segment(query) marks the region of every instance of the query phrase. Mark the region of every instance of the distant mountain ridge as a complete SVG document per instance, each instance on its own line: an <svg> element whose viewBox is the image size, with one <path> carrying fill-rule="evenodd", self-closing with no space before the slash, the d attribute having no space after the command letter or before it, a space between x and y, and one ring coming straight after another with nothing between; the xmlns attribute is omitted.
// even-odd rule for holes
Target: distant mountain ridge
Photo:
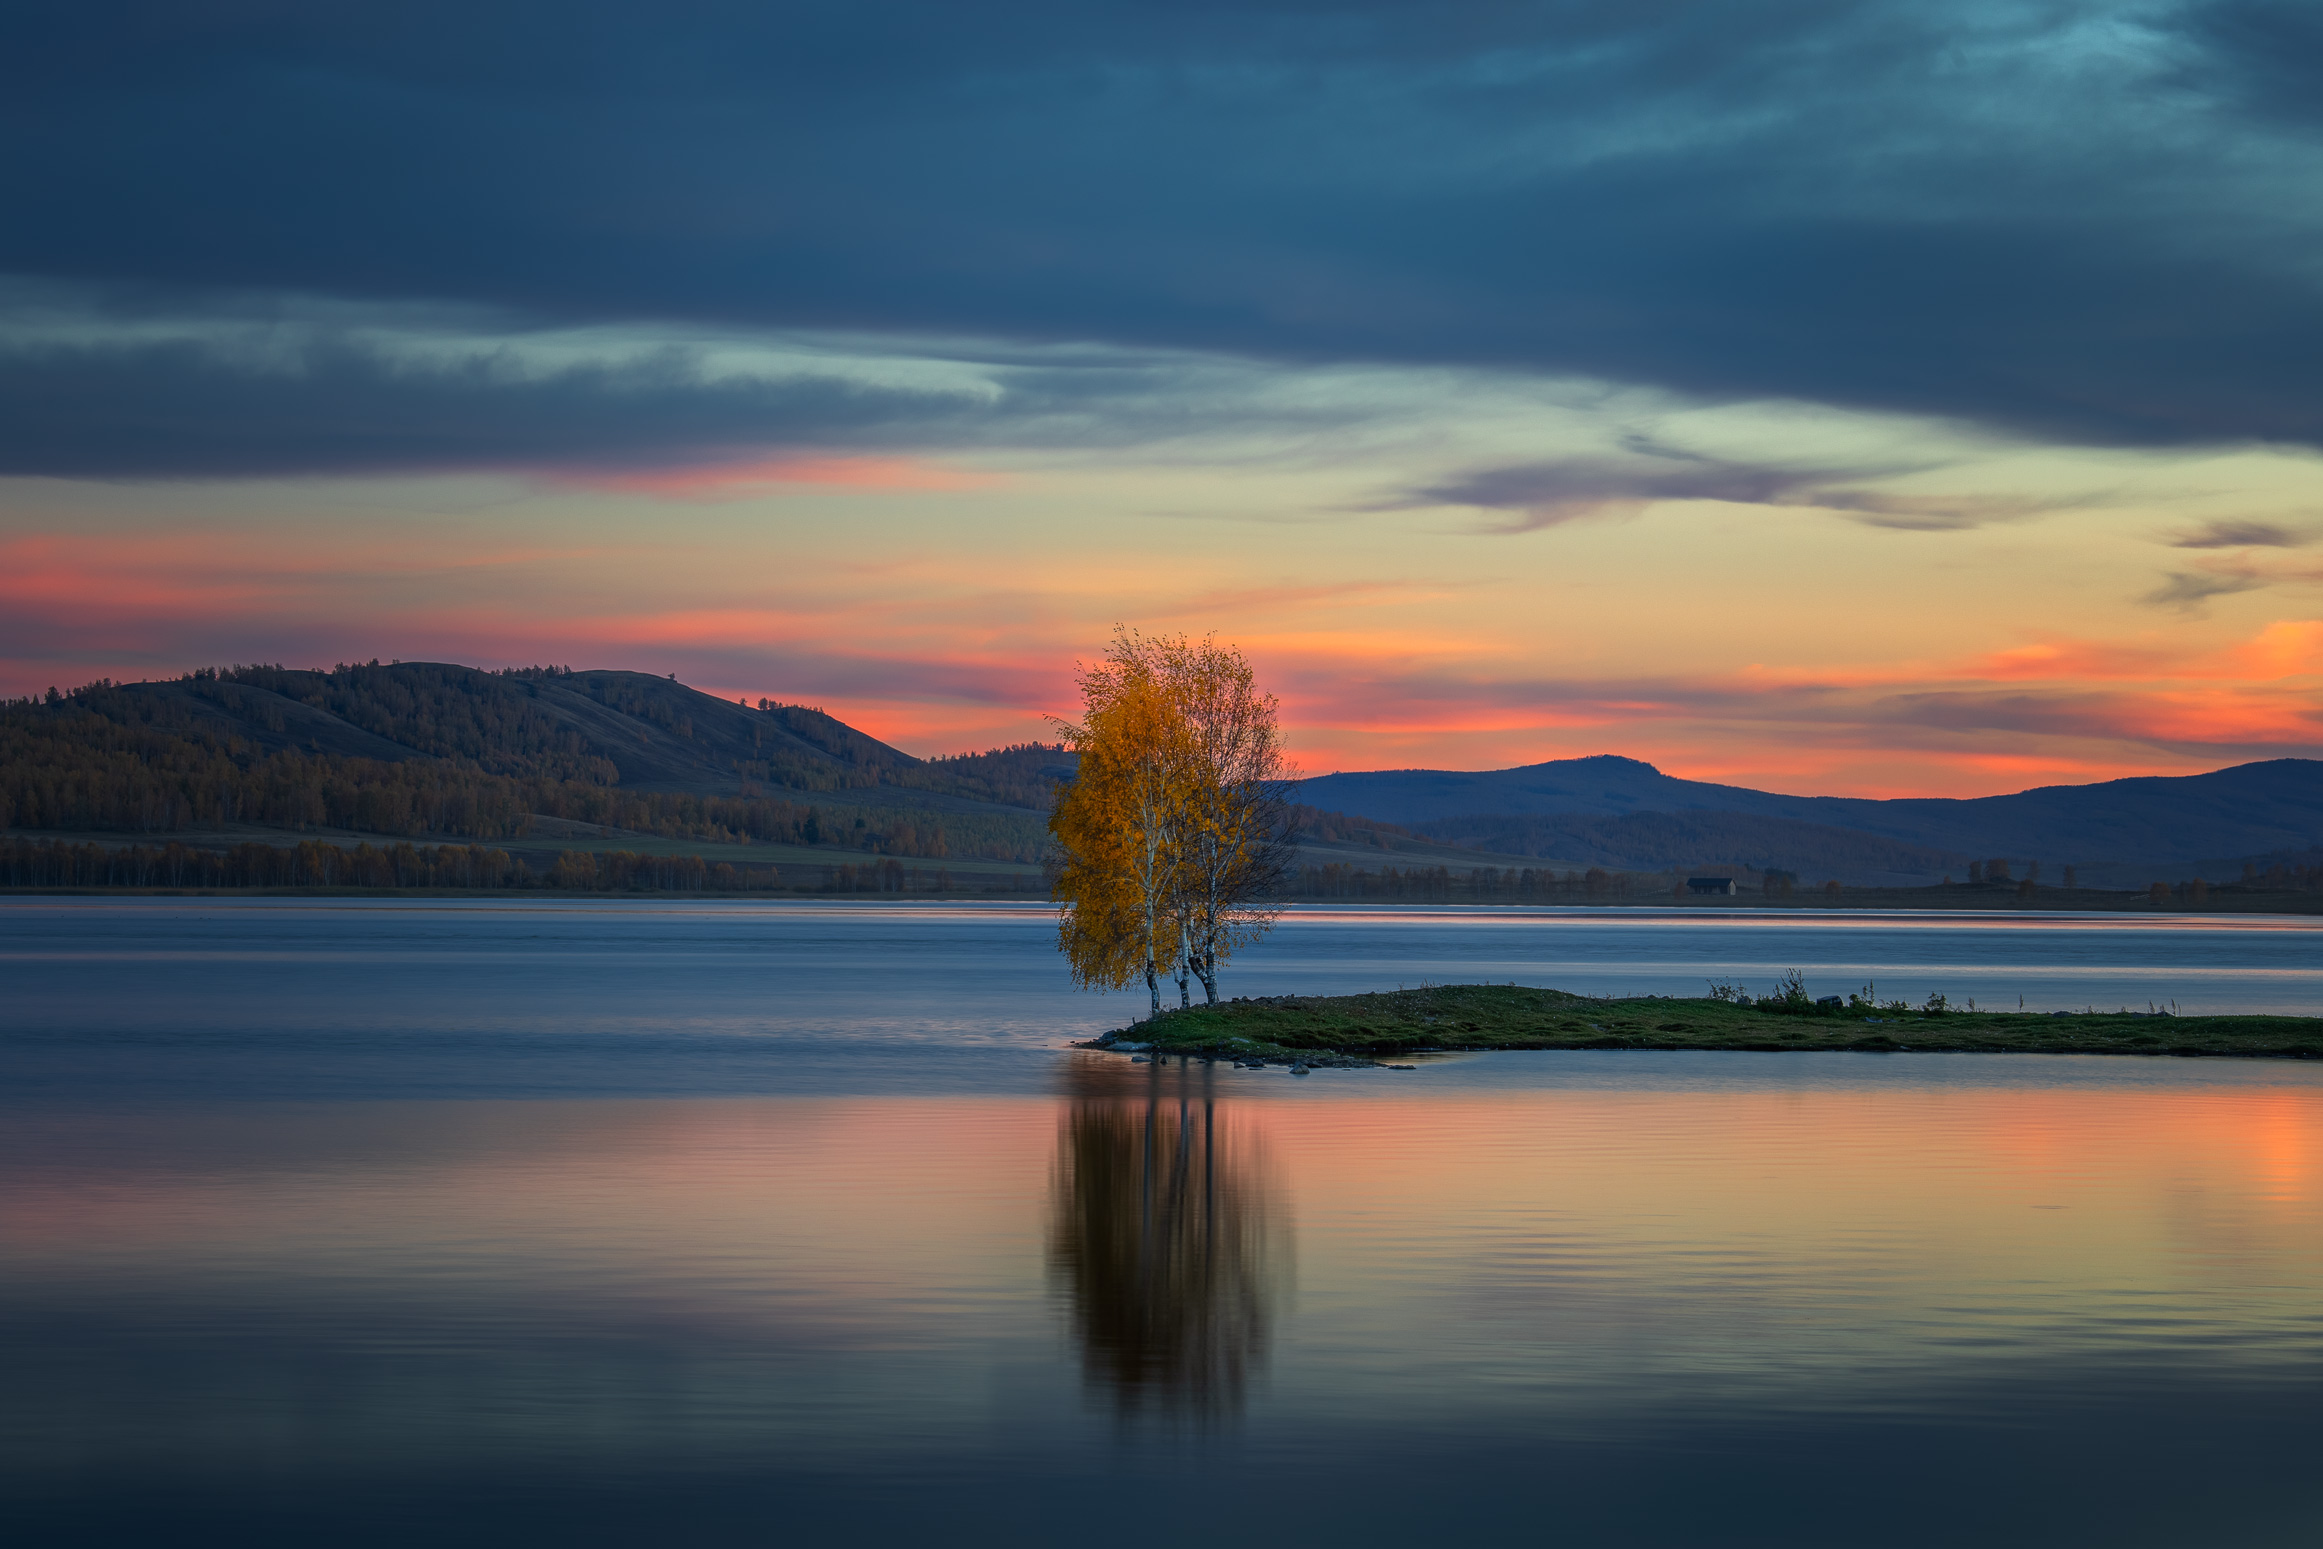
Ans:
<svg viewBox="0 0 2323 1549"><path fill-rule="evenodd" d="M1727 864L1823 871L1849 881L1925 877L1994 856L2103 869L2218 866L2224 858L2307 852L2323 845L2323 761L2282 758L2184 777L2139 777L1970 799L1804 797L1671 777L1639 759L1602 755L1485 772L1409 770L1335 774L1299 782L1297 800L1395 823L1440 841L1643 869L1670 864ZM1885 856L1867 853L1866 839L1885 843Z"/></svg>
<svg viewBox="0 0 2323 1549"><path fill-rule="evenodd" d="M929 858L955 856L1038 864L1053 786L1073 775L1072 753L1038 743L957 758L916 759L816 709L770 701L735 703L644 672L539 668L496 672L443 663L370 663L317 671L249 666L133 685L102 682L42 700L0 701L0 827L27 831L156 834L236 822L275 828L506 839L560 823L721 842L732 839ZM1639 760L1605 754L1495 771L1400 770L1328 775L1296 783L1303 844L1318 864L1493 867L1537 859L1554 868L1787 870L1806 880L1912 886L1996 857L2077 868L2083 884L2119 887L2200 875L2227 881L2243 859L2314 858L2323 850L2323 761L2281 758L2187 777L2144 777L1962 800L1795 796L1672 777Z"/></svg>

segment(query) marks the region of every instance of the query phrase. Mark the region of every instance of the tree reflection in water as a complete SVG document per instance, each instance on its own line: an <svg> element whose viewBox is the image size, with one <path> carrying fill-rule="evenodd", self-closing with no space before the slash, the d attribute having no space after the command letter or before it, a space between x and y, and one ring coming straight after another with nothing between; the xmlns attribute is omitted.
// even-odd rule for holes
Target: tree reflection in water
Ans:
<svg viewBox="0 0 2323 1549"><path fill-rule="evenodd" d="M1068 1291L1087 1378L1110 1394L1123 1416L1153 1411L1202 1422L1238 1414L1251 1376L1263 1369L1279 1296L1289 1278L1290 1234L1269 1189L1258 1144L1220 1114L1207 1080L1189 1086L1183 1067L1172 1080L1157 1066L1144 1068L1141 1095L1084 1092L1069 1097L1061 1124L1054 1178L1049 1258L1052 1275Z"/></svg>

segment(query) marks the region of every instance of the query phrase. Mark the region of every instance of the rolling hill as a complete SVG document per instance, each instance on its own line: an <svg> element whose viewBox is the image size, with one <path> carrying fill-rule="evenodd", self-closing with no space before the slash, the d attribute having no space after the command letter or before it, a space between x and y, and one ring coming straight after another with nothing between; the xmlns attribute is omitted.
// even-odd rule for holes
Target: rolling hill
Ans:
<svg viewBox="0 0 2323 1549"><path fill-rule="evenodd" d="M1023 888L1037 884L1051 794L1074 770L1074 755L1040 743L955 758L917 759L806 705L730 702L649 673L541 668L491 672L450 663L366 663L315 671L249 666L0 704L0 830L26 835L178 836L199 844L397 839L497 844L540 871L566 851L691 856L735 866L829 867L879 857L974 868ZM1640 761L1606 755L1488 772L1413 770L1328 775L1296 784L1302 865L1348 872L1445 868L1780 871L1855 885L1918 886L1995 857L2077 867L2084 885L2140 888L2155 877L2232 879L2247 859L2313 862L2323 847L2323 763L2289 758L2181 778L2130 779L1966 800L1803 797L1673 778Z"/></svg>
<svg viewBox="0 0 2323 1549"><path fill-rule="evenodd" d="M130 846L176 841L209 851L392 840L489 844L539 875L568 855L691 858L762 875L771 866L810 887L839 868L882 868L882 886L899 886L890 863L908 868L915 887L947 885L1040 892L1048 806L1075 758L1038 743L954 758L916 759L816 709L767 701L737 704L648 673L540 668L493 672L448 663L371 663L311 672L264 666L202 671L169 681L94 684L46 699L0 704L0 830L25 839L80 838ZM1368 827L1301 846L1308 866L1470 868L1511 860L1408 834L1385 841Z"/></svg>
<svg viewBox="0 0 2323 1549"><path fill-rule="evenodd" d="M310 672L263 666L199 672L172 681L89 685L70 693L0 706L0 828L47 833L159 834L248 830L514 841L538 834L627 833L663 839L862 850L877 854L1038 865L1056 750L1031 746L957 759L917 760L807 706L732 703L646 673L552 669L493 672L442 663L366 663Z"/></svg>
<svg viewBox="0 0 2323 1549"><path fill-rule="evenodd" d="M2143 777L1970 799L1802 797L1674 778L1637 759L1599 755L1490 772L1414 770L1335 774L1300 782L1300 801L1400 824L1423 837L1572 862L1649 869L1668 864L1770 867L1855 882L1931 881L1946 871L1959 876L1970 861L2001 857L2079 867L2088 881L2133 886L2160 872L2232 875L2247 858L2303 854L2323 845L2323 761L2283 758L2186 777Z"/></svg>

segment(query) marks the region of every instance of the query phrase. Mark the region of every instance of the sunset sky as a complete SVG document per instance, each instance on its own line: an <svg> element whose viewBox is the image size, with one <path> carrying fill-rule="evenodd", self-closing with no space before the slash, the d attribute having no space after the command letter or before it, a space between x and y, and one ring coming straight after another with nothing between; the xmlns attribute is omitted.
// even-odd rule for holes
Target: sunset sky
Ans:
<svg viewBox="0 0 2323 1549"><path fill-rule="evenodd" d="M859 4L356 6L194 1L0 12L0 694L236 662L401 659L640 668L720 693L815 704L916 754L1036 738L1116 622L1236 641L1274 689L1303 768L1476 767L1622 752L1679 775L1817 794L1960 796L2323 751L2323 12L2307 2L1850 4L1844 0Z"/></svg>

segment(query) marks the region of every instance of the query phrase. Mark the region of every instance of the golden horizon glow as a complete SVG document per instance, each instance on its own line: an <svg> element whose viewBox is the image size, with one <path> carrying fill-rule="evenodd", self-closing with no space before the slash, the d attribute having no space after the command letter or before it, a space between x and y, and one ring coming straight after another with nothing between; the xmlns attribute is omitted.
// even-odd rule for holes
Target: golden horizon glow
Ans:
<svg viewBox="0 0 2323 1549"><path fill-rule="evenodd" d="M0 693L158 676L246 660L310 667L370 658L637 668L725 697L811 703L912 754L954 753L1054 736L1046 716L1071 709L1073 664L1098 652L1114 624L1218 636L1244 648L1282 704L1291 752L1304 771L1504 767L1608 752L1684 777L1811 794L1970 796L2323 752L2323 569L2296 551L2315 537L2296 515L2323 502L2323 460L2292 451L2111 452L1998 443L1940 424L1786 405L1699 406L1476 374L1240 370L1215 390L1249 405L1250 429L1214 413L1204 429L1122 448L742 455L663 470L135 483L16 479L0 491ZM1437 485L1461 468L1609 457L1646 433L1706 458L1781 457L1928 469L1858 480L1868 510L1635 498L1541 518L1458 506ZM1269 435L1286 402L1344 410L1323 428Z"/></svg>

